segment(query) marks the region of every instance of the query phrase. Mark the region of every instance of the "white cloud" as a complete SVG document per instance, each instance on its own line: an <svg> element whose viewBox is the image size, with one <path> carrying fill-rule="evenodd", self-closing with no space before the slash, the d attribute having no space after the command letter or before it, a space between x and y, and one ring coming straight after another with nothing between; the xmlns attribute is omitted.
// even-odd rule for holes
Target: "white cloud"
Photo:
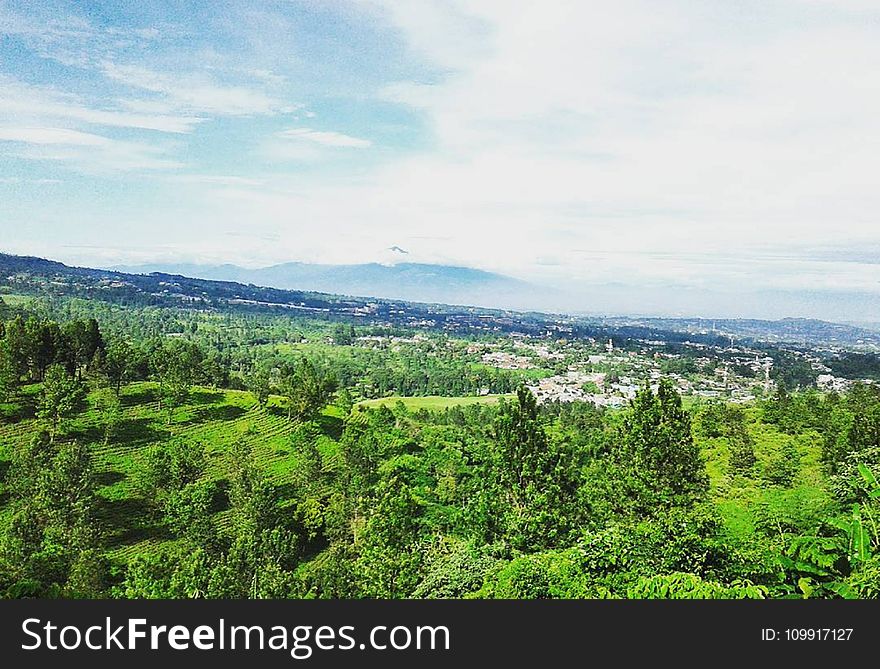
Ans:
<svg viewBox="0 0 880 669"><path fill-rule="evenodd" d="M760 17L745 16L728 5L673 2L658 11L655 3L627 0L612 4L595 2L480 2L448 5L429 1L402 3L383 3L414 51L430 58L443 75L434 83L404 81L386 89L387 98L410 105L425 115L436 141L431 150L384 169L368 189L331 198L361 212L375 212L376 227L394 238L407 228L442 229L453 238L447 251L468 262L514 272L555 273L556 280L594 279L600 267L581 263L569 250L582 247L605 254L601 279L636 281L632 266L647 265L656 280L723 283L735 276L756 284L774 281L773 271L808 288L822 272L844 273L840 267L823 266L817 275L764 259L765 271L734 273L735 258L746 262L764 244L825 244L840 238L878 240L875 218L880 196L872 182L880 166L880 41L877 26L837 11L801 16L795 4L777 3ZM464 10L485 33L426 29L425 21L439 11L447 12L437 26L453 25ZM646 263L644 252L672 253L670 261ZM561 260L555 267L536 267L537 259L551 255ZM718 263L730 263L732 275L719 271ZM458 49L463 34L472 44Z"/></svg>
<svg viewBox="0 0 880 669"><path fill-rule="evenodd" d="M840 238L880 242L874 216L880 197L872 182L880 164L879 44L876 28L835 15L835 21L792 21L788 15L770 16L759 26L719 4L696 11L691 4L673 2L661 16L649 3L632 1L613 4L481 2L453 8L437 26L470 26L470 30L426 30L425 23L446 4L391 3L387 12L418 54L433 59L441 75L435 83L405 81L388 88L384 95L422 112L435 138L426 151L397 160L365 175L352 169L327 182L300 176L259 189L227 188L214 193L216 214L235 221L243 216L282 233L272 248L236 249L240 255L267 254L267 261L300 258L326 262L372 261L389 243L402 243L419 261L463 263L563 285L684 287L725 292L759 289L877 291L880 276L875 266L768 255L764 249L822 246ZM274 147L303 159L320 155L304 141L313 130L299 127L288 134L299 141Z"/></svg>
<svg viewBox="0 0 880 669"><path fill-rule="evenodd" d="M195 116L164 113L151 113L145 109L144 113L98 108L84 104L78 97L66 94L49 87L31 85L0 75L0 119L9 122L33 121L43 119L109 127L143 129L171 133L190 133L203 119Z"/></svg>
<svg viewBox="0 0 880 669"><path fill-rule="evenodd" d="M0 141L21 146L12 155L31 160L46 160L67 163L79 170L90 173L124 172L138 170L172 170L184 167L183 163L167 158L165 149L158 145L112 139L104 136L63 128L39 127L0 127Z"/></svg>
<svg viewBox="0 0 880 669"><path fill-rule="evenodd" d="M63 128L56 128L26 127L22 128L6 127L0 127L0 141L6 141L42 145L51 145L55 144L79 146L105 146L112 142L106 138L96 135Z"/></svg>
<svg viewBox="0 0 880 669"><path fill-rule="evenodd" d="M354 137L341 133L333 131L324 131L314 130L310 128L294 128L277 133L278 137L290 140L300 140L329 147L352 148L368 148L373 145L370 140Z"/></svg>
<svg viewBox="0 0 880 669"><path fill-rule="evenodd" d="M110 79L130 87L161 95L163 100L174 109L192 112L235 116L291 112L298 109L299 105L284 102L260 90L244 86L218 83L201 72L170 73L160 72L136 65L125 65L107 61L102 64L102 73Z"/></svg>
<svg viewBox="0 0 880 669"><path fill-rule="evenodd" d="M168 180L178 183L196 184L212 186L227 186L250 187L257 187L263 185L263 181L256 179L230 175L198 174L175 174L164 177Z"/></svg>

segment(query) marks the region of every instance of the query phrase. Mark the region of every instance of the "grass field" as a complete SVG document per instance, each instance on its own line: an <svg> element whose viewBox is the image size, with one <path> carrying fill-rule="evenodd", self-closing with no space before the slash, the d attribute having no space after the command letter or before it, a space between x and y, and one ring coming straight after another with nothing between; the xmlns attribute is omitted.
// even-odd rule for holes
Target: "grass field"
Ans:
<svg viewBox="0 0 880 669"><path fill-rule="evenodd" d="M453 397L434 396L412 397L393 396L385 398L366 400L355 405L361 408L375 408L383 405L392 408L400 401L408 410L417 411L421 409L432 410L442 410L447 408L477 404L496 404L500 398L512 399L514 394L496 395Z"/></svg>
<svg viewBox="0 0 880 669"><path fill-rule="evenodd" d="M18 307L29 303L33 301L33 297L25 295L9 294L0 293L0 299L2 299L5 304L11 307Z"/></svg>

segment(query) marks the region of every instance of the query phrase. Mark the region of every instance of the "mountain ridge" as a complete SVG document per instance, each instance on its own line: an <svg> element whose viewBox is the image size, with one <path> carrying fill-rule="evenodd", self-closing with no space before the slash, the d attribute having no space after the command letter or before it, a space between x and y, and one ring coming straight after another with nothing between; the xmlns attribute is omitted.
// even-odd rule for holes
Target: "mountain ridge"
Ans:
<svg viewBox="0 0 880 669"><path fill-rule="evenodd" d="M484 270L461 266L406 262L391 264L372 263L335 265L306 263L294 261L261 268L251 269L232 264L158 263L112 266L112 270L135 274L167 274L264 286L288 290L301 290L367 297L450 304L467 304L483 307L529 309L535 308L553 291L509 276Z"/></svg>

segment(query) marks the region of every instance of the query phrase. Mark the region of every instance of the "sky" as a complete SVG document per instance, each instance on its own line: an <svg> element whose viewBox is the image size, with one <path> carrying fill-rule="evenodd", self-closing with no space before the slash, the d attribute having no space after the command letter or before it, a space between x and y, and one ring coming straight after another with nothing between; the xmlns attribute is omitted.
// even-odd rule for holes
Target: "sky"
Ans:
<svg viewBox="0 0 880 669"><path fill-rule="evenodd" d="M234 263L252 268L287 261L342 263L410 261L462 265L494 271L563 290L569 311L765 317L812 316L840 320L880 320L880 4L874 0L657 0L577 1L478 0L96 1L0 0L0 250L95 266L161 262Z"/></svg>

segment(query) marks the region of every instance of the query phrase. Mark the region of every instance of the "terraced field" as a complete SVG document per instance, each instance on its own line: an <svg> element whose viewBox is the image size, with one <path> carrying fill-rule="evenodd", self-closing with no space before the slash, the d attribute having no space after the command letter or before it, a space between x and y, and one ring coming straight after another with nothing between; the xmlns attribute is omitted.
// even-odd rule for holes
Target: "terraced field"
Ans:
<svg viewBox="0 0 880 669"><path fill-rule="evenodd" d="M139 472L150 447L179 440L201 443L205 449L208 476L222 483L228 474L230 445L243 440L250 446L256 462L283 494L296 464L290 448L291 426L278 398L272 398L266 408L260 408L249 393L198 388L192 391L189 403L174 410L169 421L168 411L160 410L155 383L138 383L125 388L122 395L122 419L109 444L105 442L98 394L89 395L90 409L68 424L65 437L88 444L101 488L99 513L109 529L108 548L114 557L126 560L139 553L153 550L168 540L151 524L139 481ZM0 414L0 466L6 467L17 444L30 439L40 428L26 393L22 406L3 405ZM318 447L327 454L333 451L342 426L342 419L330 408L319 418L324 434ZM5 522L10 513L5 498L0 496L0 522ZM222 526L228 514L221 510L215 515L216 522Z"/></svg>

